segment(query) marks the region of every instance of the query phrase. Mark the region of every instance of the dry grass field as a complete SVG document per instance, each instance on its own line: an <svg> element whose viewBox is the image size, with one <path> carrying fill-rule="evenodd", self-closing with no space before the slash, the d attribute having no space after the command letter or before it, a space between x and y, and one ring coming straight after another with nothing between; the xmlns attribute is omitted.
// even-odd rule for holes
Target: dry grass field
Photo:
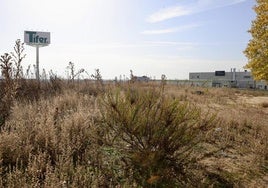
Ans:
<svg viewBox="0 0 268 188"><path fill-rule="evenodd" d="M150 83L131 83L105 84L97 80L96 82L82 81L75 83L57 79L53 79L36 86L35 81L28 81L22 82L14 97L9 100L5 96L8 92L1 94L1 105L10 105L9 112L2 108L1 115L2 120L0 140L0 187L266 187L268 183L268 95L267 91L244 90L225 88L202 88L186 86L178 86Z"/></svg>
<svg viewBox="0 0 268 188"><path fill-rule="evenodd" d="M167 92L174 96L184 98L201 108L203 112L215 113L223 122L220 127L215 128L215 133L220 134L222 138L229 139L227 140L229 146L222 150L218 154L214 154L210 157L201 162L209 168L218 168L219 171L225 170L232 173L231 177L235 178L236 173L241 179L244 187L266 187L268 182L267 159L267 155L268 149L267 145L268 121L268 109L267 105L268 101L268 92L266 91L243 90L226 88L174 88L170 88ZM206 149L215 147L215 143L207 145ZM263 163L258 165L260 161L260 156L264 157ZM195 91L202 91L202 95L197 95ZM176 95L181 91L180 95Z"/></svg>

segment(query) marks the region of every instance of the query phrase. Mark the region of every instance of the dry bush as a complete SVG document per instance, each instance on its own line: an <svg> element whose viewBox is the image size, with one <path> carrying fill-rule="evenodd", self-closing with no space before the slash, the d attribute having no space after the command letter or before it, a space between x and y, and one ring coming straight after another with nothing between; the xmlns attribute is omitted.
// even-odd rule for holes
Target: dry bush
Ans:
<svg viewBox="0 0 268 188"><path fill-rule="evenodd" d="M90 120L87 114L90 111L86 110L81 114L77 112L77 108L81 108L88 103L92 104L92 100L79 100L78 96L74 93L72 94L68 93L63 96L60 96L50 100L42 100L29 104L19 103L14 106L12 115L2 132L0 141L1 145L0 150L2 173L2 177L5 178L11 174L20 172L25 174L28 178L25 179L25 185L33 183L41 185L46 183L48 174L57 177L55 173L65 173L62 168L67 164L70 171L75 171L76 166L87 164L89 157L82 158L89 148L90 140ZM62 177L64 181L70 183L68 178ZM6 185L13 182L5 182Z"/></svg>
<svg viewBox="0 0 268 188"><path fill-rule="evenodd" d="M264 108L268 108L268 102L264 102L260 105Z"/></svg>
<svg viewBox="0 0 268 188"><path fill-rule="evenodd" d="M1 83L1 87L0 112L0 129L2 125L4 125L6 118L9 116L11 108L13 101L15 89L13 86L14 86L12 79L12 63L11 61L12 57L7 53L5 53L5 54L1 56L0 61L1 64L0 65L2 73L3 77L4 75L4 79Z"/></svg>
<svg viewBox="0 0 268 188"><path fill-rule="evenodd" d="M19 85L19 81L22 77L22 68L21 63L23 59L24 59L26 55L24 53L24 43L22 43L19 39L15 42L14 51L14 52L9 53L11 54L6 53L0 57L0 67L2 74L4 78L1 84L1 88L2 92L1 91L0 106L0 128L3 126L10 113Z"/></svg>

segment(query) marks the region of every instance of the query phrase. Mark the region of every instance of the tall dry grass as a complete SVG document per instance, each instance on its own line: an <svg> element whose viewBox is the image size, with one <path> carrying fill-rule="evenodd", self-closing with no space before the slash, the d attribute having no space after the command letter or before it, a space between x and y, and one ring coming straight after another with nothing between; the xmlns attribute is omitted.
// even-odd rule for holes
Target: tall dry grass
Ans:
<svg viewBox="0 0 268 188"><path fill-rule="evenodd" d="M1 129L0 134L0 187L249 187L263 187L267 186L268 158L268 140L267 107L246 102L242 97L268 96L267 92L252 91L223 88L209 88L169 85L164 74L160 83L139 83L135 82L105 83L98 69L92 76L93 80L75 80L74 66L70 67L72 73L69 81L61 79L51 72L49 80L45 79L41 83L21 77L16 78L11 70L20 70L18 63L12 64L12 57L8 54L1 57L1 69L5 79L1 83L0 101L1 105L0 118Z"/></svg>
<svg viewBox="0 0 268 188"><path fill-rule="evenodd" d="M110 86L105 91L95 94L91 92L96 87L87 83L77 83L77 90L72 86L69 90L67 81L61 92L49 97L42 96L37 100L28 102L21 100L15 102L12 108L12 112L1 132L0 142L1 174L0 184L4 187L102 187L174 187L185 186L190 187L203 186L220 187L218 186L239 187L248 185L257 186L265 186L267 174L267 127L249 118L242 120L230 119L217 115L209 109L203 109L199 107L198 101L205 101L215 103L210 95L214 90L207 89L204 94L200 96L184 88L164 88L164 94L161 86L141 85L137 84L131 85ZM219 102L228 112L229 104ZM180 95L186 95L186 99ZM178 95L173 91L178 91Z"/></svg>

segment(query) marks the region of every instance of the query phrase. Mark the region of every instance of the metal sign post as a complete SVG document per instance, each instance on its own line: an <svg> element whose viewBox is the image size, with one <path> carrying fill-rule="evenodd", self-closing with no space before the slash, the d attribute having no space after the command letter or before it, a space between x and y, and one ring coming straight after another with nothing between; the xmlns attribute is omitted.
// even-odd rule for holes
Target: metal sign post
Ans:
<svg viewBox="0 0 268 188"><path fill-rule="evenodd" d="M39 69L39 47L44 47L49 45L50 43L50 32L46 32L30 31L24 31L24 41L27 45L31 46L36 47L36 79L38 82L38 84L40 80Z"/></svg>
<svg viewBox="0 0 268 188"><path fill-rule="evenodd" d="M40 79L39 72L39 47L37 44L36 49L36 78L39 84Z"/></svg>

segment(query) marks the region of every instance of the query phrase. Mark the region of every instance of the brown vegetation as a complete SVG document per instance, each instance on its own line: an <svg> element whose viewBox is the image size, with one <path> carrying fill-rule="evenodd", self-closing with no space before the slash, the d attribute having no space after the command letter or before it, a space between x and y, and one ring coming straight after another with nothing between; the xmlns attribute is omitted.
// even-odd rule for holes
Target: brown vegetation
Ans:
<svg viewBox="0 0 268 188"><path fill-rule="evenodd" d="M161 83L112 83L106 84L101 78L100 73L97 69L93 77L96 81L84 80L75 80L73 75L69 80L62 80L51 74L49 80L45 80L38 84L33 80L27 80L22 77L17 79L5 77L1 84L1 95L0 170L0 187L265 187L268 182L268 125L267 121L268 111L264 103L254 103L253 97L268 97L267 92L221 88L200 88L185 86L177 86L167 85L164 76ZM10 62L7 57L2 57L2 71L8 70L5 66L6 61ZM6 82L12 82L12 86L16 84L9 92Z"/></svg>
<svg viewBox="0 0 268 188"><path fill-rule="evenodd" d="M250 103L243 103L240 99L240 95L247 96L243 91L224 89L211 89L171 86L167 85L163 91L161 86L137 84L113 86L106 86L105 92L93 83L76 83L75 87L68 89L68 83L61 80L59 84L61 89L54 92L48 97L40 93L38 99L33 101L26 96L25 100L16 100L12 106L10 115L2 127L0 142L1 170L2 176L0 182L2 186L31 186L58 187L62 186L73 187L98 187L103 186L114 187L119 186L135 187L139 186L146 187L178 187L182 186L195 187L199 185L216 187L220 186L237 187L249 185L254 186L264 186L267 182L267 161L268 157L267 148L267 108L261 108ZM196 89L204 91L203 95L194 94ZM45 87L47 83L41 83L41 89Z"/></svg>

